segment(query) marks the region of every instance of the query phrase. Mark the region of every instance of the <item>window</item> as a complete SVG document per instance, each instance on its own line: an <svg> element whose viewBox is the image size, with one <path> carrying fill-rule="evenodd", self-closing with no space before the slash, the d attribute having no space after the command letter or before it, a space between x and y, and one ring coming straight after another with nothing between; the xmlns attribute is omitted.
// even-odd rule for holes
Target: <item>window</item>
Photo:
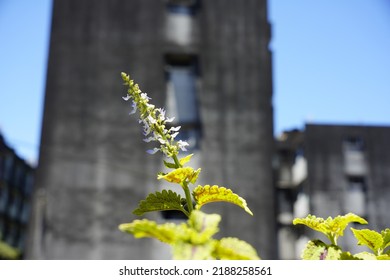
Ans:
<svg viewBox="0 0 390 280"><path fill-rule="evenodd" d="M350 136L352 137L347 137L344 142L344 150L347 151L363 151L364 149L364 142L362 138L358 136Z"/></svg>
<svg viewBox="0 0 390 280"><path fill-rule="evenodd" d="M5 159L4 170L4 178L7 182L8 181L10 180L12 176L12 172L14 160L13 156L10 154L8 154Z"/></svg>
<svg viewBox="0 0 390 280"><path fill-rule="evenodd" d="M167 103L166 105L168 116L176 117L172 123L173 126L182 126L179 134L177 140L187 141L189 145L188 150L190 151L199 148L199 142L201 134L200 121L197 96L198 88L199 73L197 60L195 56L185 55L180 55L176 56L170 55L166 55L166 69L167 91Z"/></svg>
<svg viewBox="0 0 390 280"><path fill-rule="evenodd" d="M344 168L344 170L347 176L365 176L367 172L368 166L367 168L366 158L365 151L364 153L365 143L361 137L353 136L354 137L349 137L344 140L343 143Z"/></svg>
<svg viewBox="0 0 390 280"><path fill-rule="evenodd" d="M198 34L198 28L195 22L195 17L197 13L199 4L198 1L181 0L181 1L176 0L176 1L171 0L167 2L166 9L167 7L166 28L166 35L169 42L183 46L188 45L196 41Z"/></svg>
<svg viewBox="0 0 390 280"><path fill-rule="evenodd" d="M345 212L351 212L363 217L366 216L366 200L367 188L366 183L364 177L347 177L347 186L344 199Z"/></svg>

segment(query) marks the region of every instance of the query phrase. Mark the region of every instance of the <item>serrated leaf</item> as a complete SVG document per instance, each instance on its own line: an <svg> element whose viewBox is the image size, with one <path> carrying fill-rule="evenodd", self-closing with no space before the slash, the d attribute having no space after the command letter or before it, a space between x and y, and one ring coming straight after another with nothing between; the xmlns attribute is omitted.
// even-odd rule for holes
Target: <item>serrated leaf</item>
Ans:
<svg viewBox="0 0 390 280"><path fill-rule="evenodd" d="M312 229L320 232L326 235L330 239L332 243L336 244L337 239L339 236L343 236L345 229L349 223L353 222L357 222L361 224L367 224L366 220L352 213L348 213L347 215L341 216L340 215L334 218L329 217L325 220L322 218L314 216L309 214L306 218L297 218L293 220L293 225L301 224L305 225Z"/></svg>
<svg viewBox="0 0 390 280"><path fill-rule="evenodd" d="M342 252L340 255L339 261L340 260L362 260L362 259L357 257L353 255L349 252Z"/></svg>
<svg viewBox="0 0 390 280"><path fill-rule="evenodd" d="M390 247L390 230L389 228L385 228L387 229L381 231L381 233L383 240L383 244L382 249L385 250L389 245Z"/></svg>
<svg viewBox="0 0 390 280"><path fill-rule="evenodd" d="M200 185L194 189L193 194L196 204L196 209L200 209L204 205L208 203L215 202L226 202L234 204L242 208L251 215L254 215L251 211L247 206L247 204L245 200L236 194L232 192L233 191L224 187L220 187L216 185L210 186L211 185L200 186Z"/></svg>
<svg viewBox="0 0 390 280"><path fill-rule="evenodd" d="M214 253L217 259L226 260L259 260L260 258L255 249L251 245L244 241L236 238L229 237L227 238L223 238L217 243L215 252Z"/></svg>
<svg viewBox="0 0 390 280"><path fill-rule="evenodd" d="M156 222L145 219L141 220L135 220L131 223L127 223L119 225L119 229L123 232L133 234L135 238L155 238L164 243L173 244L179 240L183 239L183 236L187 235L187 228L185 224L177 225L173 223L167 223L159 225Z"/></svg>
<svg viewBox="0 0 390 280"><path fill-rule="evenodd" d="M307 243L307 244L302 253L302 259L307 260L337 260L341 258L342 252L340 248L336 246L332 245L329 246L320 240L312 240Z"/></svg>
<svg viewBox="0 0 390 280"><path fill-rule="evenodd" d="M190 228L195 230L190 237L189 241L193 244L203 244L210 240L213 235L219 231L218 225L221 220L221 216L217 214L206 214L198 210L191 211L191 214L188 223Z"/></svg>
<svg viewBox="0 0 390 280"><path fill-rule="evenodd" d="M362 260L376 260L377 258L374 254L367 252L361 252L356 254L355 253L354 257L359 259Z"/></svg>
<svg viewBox="0 0 390 280"><path fill-rule="evenodd" d="M164 165L168 168L175 169L177 167L175 163L171 163L164 160L163 161Z"/></svg>
<svg viewBox="0 0 390 280"><path fill-rule="evenodd" d="M356 230L358 229L351 228L352 231L354 235L358 241L358 245L362 245L366 246L372 250L376 255L378 254L379 250L381 250L383 244L383 240L382 235L375 231L368 229Z"/></svg>
<svg viewBox="0 0 390 280"><path fill-rule="evenodd" d="M159 174L157 178L159 179L163 179L169 182L174 183L181 184L185 181L193 183L195 182L201 170L199 167L195 172L193 168L189 167L181 167L183 168L178 168L166 174Z"/></svg>
<svg viewBox="0 0 390 280"><path fill-rule="evenodd" d="M193 155L194 154L191 154L183 158L179 159L179 162L182 166L189 162Z"/></svg>
<svg viewBox="0 0 390 280"><path fill-rule="evenodd" d="M182 198L176 193L170 190L163 190L162 192L158 192L149 194L145 200L140 201L138 208L133 211L133 214L140 216L148 212L157 211L176 210L181 211L187 215L189 214L184 208L182 204Z"/></svg>
<svg viewBox="0 0 390 280"><path fill-rule="evenodd" d="M212 254L214 250L216 240L210 240L210 241L204 244L199 245L195 245L188 243L182 242L178 242L172 246L173 251L173 259L180 260L209 260L213 259Z"/></svg>

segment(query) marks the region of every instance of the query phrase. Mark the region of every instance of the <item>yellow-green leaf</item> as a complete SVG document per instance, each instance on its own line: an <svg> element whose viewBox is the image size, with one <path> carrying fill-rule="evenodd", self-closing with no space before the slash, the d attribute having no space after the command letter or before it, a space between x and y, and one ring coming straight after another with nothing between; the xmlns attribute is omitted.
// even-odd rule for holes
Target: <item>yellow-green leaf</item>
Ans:
<svg viewBox="0 0 390 280"><path fill-rule="evenodd" d="M312 229L320 232L324 234L331 240L333 244L336 244L337 239L339 236L343 236L345 229L349 223L353 222L357 222L361 224L367 224L366 220L352 213L348 213L347 215L341 216L340 215L334 218L329 217L325 220L322 218L314 216L309 214L306 218L297 218L293 220L293 225L301 224L305 225Z"/></svg>
<svg viewBox="0 0 390 280"><path fill-rule="evenodd" d="M159 174L157 178L159 179L163 179L169 182L174 183L181 184L186 181L189 182L194 183L196 180L201 170L199 167L195 172L193 168L189 167L183 167L174 170L166 174Z"/></svg>
<svg viewBox="0 0 390 280"><path fill-rule="evenodd" d="M196 209L200 209L204 205L208 203L215 202L226 202L234 204L242 208L251 215L253 215L250 209L249 209L245 200L236 194L232 192L233 191L224 187L220 187L216 185L210 186L211 185L200 186L200 185L194 189L193 194L196 204Z"/></svg>
<svg viewBox="0 0 390 280"><path fill-rule="evenodd" d="M210 240L213 235L219 231L218 225L221 220L221 216L217 214L206 214L198 210L195 210L191 212L190 218L188 222L190 228L195 230L190 237L189 241L193 244L203 244Z"/></svg>
<svg viewBox="0 0 390 280"><path fill-rule="evenodd" d="M128 223L119 225L119 229L124 232L128 233L133 234L135 238L144 238L148 237L151 238L155 238L165 243L172 244L183 238L187 233L187 228L185 224L177 225L173 223L167 223L159 225L156 222L145 219L141 220L135 220L131 223Z"/></svg>
<svg viewBox="0 0 390 280"><path fill-rule="evenodd" d="M180 159L179 162L182 166L189 162L193 155L194 154L189 154L191 155L185 156L185 157Z"/></svg>
<svg viewBox="0 0 390 280"><path fill-rule="evenodd" d="M180 195L170 190L163 190L162 192L158 192L149 194L145 200L140 201L138 208L133 211L133 214L138 215L142 215L148 212L155 211L177 210L182 212L187 215L188 213L182 205Z"/></svg>
<svg viewBox="0 0 390 280"><path fill-rule="evenodd" d="M364 245L371 249L376 255L378 254L379 250L381 250L383 243L383 238L381 234L375 231L368 229L356 230L358 229L351 228L352 231L354 235L358 241L358 245Z"/></svg>
<svg viewBox="0 0 390 280"><path fill-rule="evenodd" d="M0 241L0 258L5 259L18 259L20 256L20 251L17 249L13 247L2 241Z"/></svg>
<svg viewBox="0 0 390 280"><path fill-rule="evenodd" d="M179 242L175 243L172 247L173 251L173 259L180 260L210 260L214 259L212 253L213 253L216 241L214 240L209 240L209 242L200 245L196 245L189 243L183 242Z"/></svg>
<svg viewBox="0 0 390 280"><path fill-rule="evenodd" d="M381 231L381 233L383 240L383 245L382 249L385 250L389 245L390 247L390 228L386 228L386 229Z"/></svg>
<svg viewBox="0 0 390 280"><path fill-rule="evenodd" d="M377 256L377 260L390 260L390 255L388 254L385 254Z"/></svg>
<svg viewBox="0 0 390 280"><path fill-rule="evenodd" d="M355 253L354 257L359 259L362 260L376 260L377 258L374 254L367 252L361 252L356 254Z"/></svg>
<svg viewBox="0 0 390 280"><path fill-rule="evenodd" d="M216 249L214 253L217 259L226 260L259 260L260 258L255 249L251 245L244 241L236 238L229 237L227 238L222 238L217 244Z"/></svg>
<svg viewBox="0 0 390 280"><path fill-rule="evenodd" d="M332 245L329 246L319 240L312 240L307 243L307 244L302 253L302 259L307 260L337 260L341 258L342 252L339 247Z"/></svg>

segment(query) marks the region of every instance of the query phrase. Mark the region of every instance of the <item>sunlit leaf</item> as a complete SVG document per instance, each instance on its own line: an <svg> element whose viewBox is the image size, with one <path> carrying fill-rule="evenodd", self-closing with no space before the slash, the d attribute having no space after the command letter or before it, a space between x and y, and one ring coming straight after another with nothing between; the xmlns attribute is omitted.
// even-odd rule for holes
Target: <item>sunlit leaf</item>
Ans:
<svg viewBox="0 0 390 280"><path fill-rule="evenodd" d="M184 182L184 181L191 182L191 183L195 182L201 170L200 167L198 170L194 171L194 169L190 167L183 167L174 170L166 174L159 174L157 178L159 179L163 179L169 182L174 183L180 184Z"/></svg>
<svg viewBox="0 0 390 280"><path fill-rule="evenodd" d="M214 253L217 259L226 260L259 260L260 258L255 249L251 245L244 241L236 238L229 237L227 238L222 238L217 244L216 249Z"/></svg>
<svg viewBox="0 0 390 280"><path fill-rule="evenodd" d="M119 229L124 232L128 233L133 234L135 238L144 238L148 237L151 238L155 238L164 243L172 244L183 238L183 236L187 235L187 228L185 224L177 225L173 223L167 223L159 225L156 222L145 219L141 220L135 220L131 223L128 223L119 225Z"/></svg>
<svg viewBox="0 0 390 280"><path fill-rule="evenodd" d="M320 232L326 235L330 239L333 244L336 244L337 239L339 236L343 236L345 229L349 223L353 222L357 222L361 224L367 224L366 220L352 213L348 213L347 215L341 216L340 215L334 218L329 217L325 220L322 218L314 216L309 214L306 218L297 218L293 220L293 225L301 224L305 225L312 229Z"/></svg>
<svg viewBox="0 0 390 280"><path fill-rule="evenodd" d="M362 252L355 254L354 257L362 260L376 260L377 258L374 254L367 252Z"/></svg>
<svg viewBox="0 0 390 280"><path fill-rule="evenodd" d="M209 260L213 259L213 253L215 245L216 240L208 240L210 241L200 245L196 245L189 243L183 242L179 242L175 243L172 247L173 251L173 259L180 260Z"/></svg>
<svg viewBox="0 0 390 280"><path fill-rule="evenodd" d="M213 235L219 231L218 225L221 219L221 216L217 214L206 214L197 210L191 212L190 218L188 222L190 228L194 229L195 232L191 234L190 238L190 242L194 244L202 244L208 241Z"/></svg>
<svg viewBox="0 0 390 280"><path fill-rule="evenodd" d="M226 202L234 204L242 208L251 215L254 215L251 211L247 206L247 204L245 200L236 194L232 192L233 191L224 187L220 187L216 185L210 186L209 184L204 186L199 186L194 189L193 194L196 204L196 209L200 209L204 205L208 203L215 202Z"/></svg>
<svg viewBox="0 0 390 280"><path fill-rule="evenodd" d="M142 215L148 212L155 211L177 210L187 214L187 212L184 208L182 204L182 198L176 193L170 190L163 190L162 192L158 192L149 194L145 200L140 201L138 208L133 211L133 214L138 215Z"/></svg>
<svg viewBox="0 0 390 280"><path fill-rule="evenodd" d="M381 233L383 240L383 244L382 249L385 250L389 245L390 247L390 230L389 228L385 228L387 229L381 231Z"/></svg>
<svg viewBox="0 0 390 280"><path fill-rule="evenodd" d="M179 162L182 166L189 162L193 155L194 154L192 154L185 156L186 157L180 159Z"/></svg>
<svg viewBox="0 0 390 280"><path fill-rule="evenodd" d="M377 260L390 260L390 255L388 254L385 254L377 256Z"/></svg>
<svg viewBox="0 0 390 280"><path fill-rule="evenodd" d="M341 258L342 251L339 247L332 245L328 246L323 242L319 240L312 240L307 243L307 244L302 253L302 259L307 260L337 260Z"/></svg>
<svg viewBox="0 0 390 280"><path fill-rule="evenodd" d="M368 229L364 229L360 230L352 228L351 229L354 235L358 241L358 245L362 245L366 246L372 250L375 254L378 254L379 250L381 250L381 249L383 245L383 238L381 234L375 231Z"/></svg>

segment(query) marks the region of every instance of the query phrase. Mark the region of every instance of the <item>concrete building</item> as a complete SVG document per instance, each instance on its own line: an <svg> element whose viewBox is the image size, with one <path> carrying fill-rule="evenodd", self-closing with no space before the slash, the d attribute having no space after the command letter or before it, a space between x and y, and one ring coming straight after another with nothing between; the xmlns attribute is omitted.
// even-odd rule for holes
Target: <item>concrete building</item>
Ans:
<svg viewBox="0 0 390 280"><path fill-rule="evenodd" d="M34 168L17 155L13 149L7 144L0 133L0 259L20 259L25 257L26 242L28 233L28 225L30 217L32 198L34 174Z"/></svg>
<svg viewBox="0 0 390 280"><path fill-rule="evenodd" d="M150 240L138 240L117 230L118 224L138 218L130 213L147 193L161 188L155 174L162 169L161 156L148 156L145 152L147 146L142 140L141 130L136 119L127 115L131 108L121 98L125 93L120 77L121 70L129 73L152 98L157 107L166 107L182 127L181 137L189 141L196 156L195 162L202 168L199 184L217 184L230 188L246 199L254 214L254 218L232 205L205 206L205 212L216 212L222 214L221 235L238 237L254 245L263 259L277 258L275 231L275 203L272 170L272 160L274 148L272 95L271 56L269 49L270 27L267 18L267 2L263 0L198 1L194 0L84 0L55 0L54 4L42 135L29 254L29 258L58 259L156 259L168 257L163 249ZM148 217L165 220L161 215L155 214Z"/></svg>
<svg viewBox="0 0 390 280"><path fill-rule="evenodd" d="M390 215L388 209L388 202L390 198L390 152L386 147L390 141L390 127L374 126L307 124L304 131L290 131L285 133L278 139L279 171L278 195L280 208L278 209L280 254L281 258L291 259L299 257L302 244L309 238L324 238L313 231L290 225L293 217L304 217L309 213L322 217L342 215L352 212L368 220L369 226L354 225L355 228L368 228L380 231L390 226ZM356 240L350 231L346 230L344 237L340 238L340 244L347 250L357 252Z"/></svg>

